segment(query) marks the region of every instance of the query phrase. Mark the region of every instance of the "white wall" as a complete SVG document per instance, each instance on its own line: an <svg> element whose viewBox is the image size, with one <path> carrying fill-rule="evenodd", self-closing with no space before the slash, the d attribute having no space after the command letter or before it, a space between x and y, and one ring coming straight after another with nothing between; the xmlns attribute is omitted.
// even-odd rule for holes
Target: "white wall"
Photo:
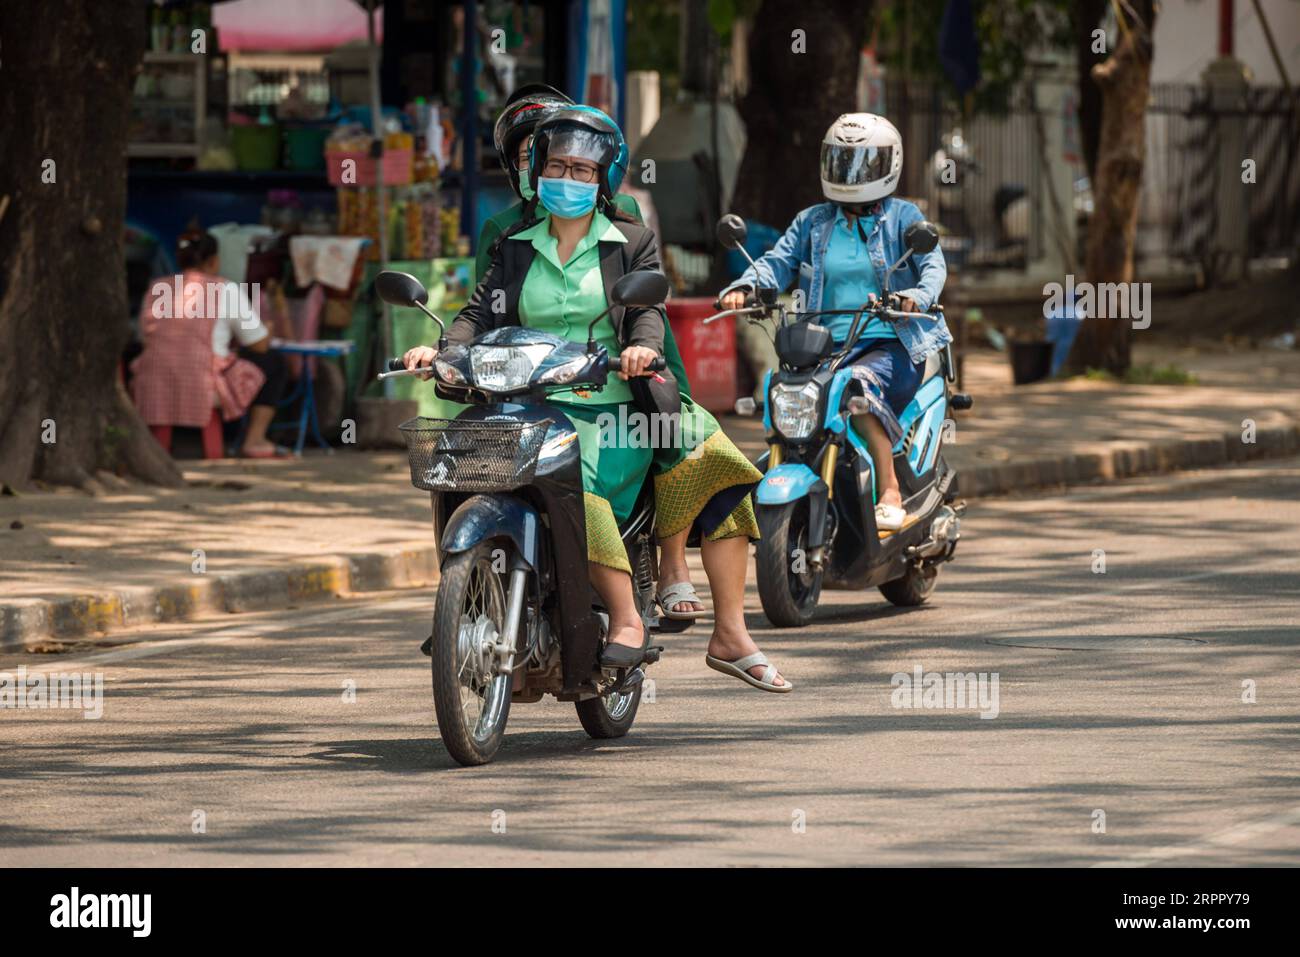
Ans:
<svg viewBox="0 0 1300 957"><path fill-rule="evenodd" d="M1195 83L1211 60L1217 56L1219 0L1164 0L1157 18L1152 81L1158 83ZM1235 0L1234 21L1234 54L1252 71L1254 84L1281 85L1281 80L1251 0ZM1261 6L1270 26L1292 85L1300 83L1300 3L1295 0L1261 0Z"/></svg>

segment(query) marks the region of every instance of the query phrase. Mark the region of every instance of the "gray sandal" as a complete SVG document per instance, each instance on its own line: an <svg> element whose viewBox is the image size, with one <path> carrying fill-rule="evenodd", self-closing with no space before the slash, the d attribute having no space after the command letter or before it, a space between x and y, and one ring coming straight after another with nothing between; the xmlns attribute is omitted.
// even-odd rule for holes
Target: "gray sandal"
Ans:
<svg viewBox="0 0 1300 957"><path fill-rule="evenodd" d="M779 671L762 652L757 652L730 662L706 654L706 664L714 670L739 679L758 689L774 693L786 693L792 691L794 686L782 676L784 682L781 686L772 683ZM754 678L747 670L757 665L767 665L760 679Z"/></svg>
<svg viewBox="0 0 1300 957"><path fill-rule="evenodd" d="M656 598L664 617L673 620L684 620L693 621L705 613L703 609L680 611L674 610L675 606L685 603L704 604L691 582L683 581L659 589Z"/></svg>

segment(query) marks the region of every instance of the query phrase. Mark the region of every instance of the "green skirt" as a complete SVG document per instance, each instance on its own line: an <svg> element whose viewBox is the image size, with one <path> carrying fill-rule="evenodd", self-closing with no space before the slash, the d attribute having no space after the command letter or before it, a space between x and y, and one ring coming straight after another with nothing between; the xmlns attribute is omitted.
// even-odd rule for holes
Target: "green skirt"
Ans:
<svg viewBox="0 0 1300 957"><path fill-rule="evenodd" d="M579 435L589 561L631 573L618 525L630 516L648 474L653 471L657 506L656 533L661 540L695 527L710 540L739 536L758 538L758 530L749 493L762 475L729 439L708 412L683 396L677 443L670 442L671 431L638 412L633 404L571 403L551 400L570 419Z"/></svg>

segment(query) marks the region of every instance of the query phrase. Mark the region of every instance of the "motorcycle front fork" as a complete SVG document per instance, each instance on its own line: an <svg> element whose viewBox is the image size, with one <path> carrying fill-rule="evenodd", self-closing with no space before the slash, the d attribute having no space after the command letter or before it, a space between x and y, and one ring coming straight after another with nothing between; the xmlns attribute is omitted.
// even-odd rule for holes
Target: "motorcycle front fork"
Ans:
<svg viewBox="0 0 1300 957"><path fill-rule="evenodd" d="M524 605L527 593L529 569L520 562L511 571L506 605L505 628L498 636L494 651L498 660L500 674L512 674L518 638L524 615Z"/></svg>
<svg viewBox="0 0 1300 957"><path fill-rule="evenodd" d="M832 441L827 446L823 452L820 471L820 477L827 489L825 501L810 501L810 511L809 530L820 528L824 536L827 523L827 516L834 490L834 479L839 453L839 445ZM821 570L825 562L829 542L824 540L808 549L808 565L816 572Z"/></svg>

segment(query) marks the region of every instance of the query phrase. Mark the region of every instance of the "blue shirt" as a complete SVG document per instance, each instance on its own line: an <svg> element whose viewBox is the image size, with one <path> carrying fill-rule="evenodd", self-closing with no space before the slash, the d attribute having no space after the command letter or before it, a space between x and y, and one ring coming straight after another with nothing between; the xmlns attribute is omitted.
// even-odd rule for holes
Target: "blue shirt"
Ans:
<svg viewBox="0 0 1300 957"><path fill-rule="evenodd" d="M855 309L865 303L869 295L880 296L881 290L876 270L871 260L869 246L861 238L857 223L850 224L843 210L839 209L832 224L825 259L825 287L821 309ZM830 329L837 343L845 342L855 317L848 312L822 317L821 323ZM859 338L898 338L893 326L877 317L869 317L860 327ZM876 225L876 217L868 216L860 219L861 229L869 238Z"/></svg>

